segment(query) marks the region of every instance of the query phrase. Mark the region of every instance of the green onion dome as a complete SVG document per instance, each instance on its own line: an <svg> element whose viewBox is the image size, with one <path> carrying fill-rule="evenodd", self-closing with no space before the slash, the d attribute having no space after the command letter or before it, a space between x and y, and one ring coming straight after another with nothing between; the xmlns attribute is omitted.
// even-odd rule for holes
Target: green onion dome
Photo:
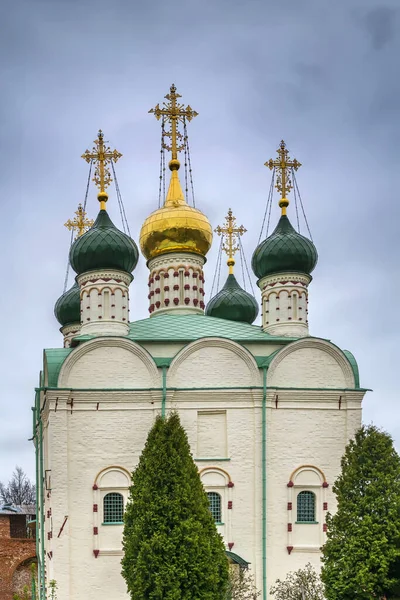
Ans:
<svg viewBox="0 0 400 600"><path fill-rule="evenodd" d="M79 323L81 322L80 303L80 290L78 284L74 282L74 285L59 298L55 304L54 313L56 318L61 325L62 326Z"/></svg>
<svg viewBox="0 0 400 600"><path fill-rule="evenodd" d="M254 252L252 259L252 269L256 276L260 279L267 275L283 272L299 272L309 274L313 271L317 263L318 257L317 251L312 241L295 231L286 215L282 215L274 232L262 242L258 246Z"/></svg>
<svg viewBox="0 0 400 600"><path fill-rule="evenodd" d="M118 230L110 219L106 210L100 210L97 218L92 228L76 240L71 247L70 254L70 263L75 272L79 275L88 271L99 269L115 269L130 273L136 267L138 260L138 249L134 241L126 234Z"/></svg>
<svg viewBox="0 0 400 600"><path fill-rule="evenodd" d="M207 305L205 313L208 316L216 317L234 321L253 323L257 316L258 312L258 305L256 300L252 295L241 288L233 274L229 274L226 282L223 288L211 299Z"/></svg>

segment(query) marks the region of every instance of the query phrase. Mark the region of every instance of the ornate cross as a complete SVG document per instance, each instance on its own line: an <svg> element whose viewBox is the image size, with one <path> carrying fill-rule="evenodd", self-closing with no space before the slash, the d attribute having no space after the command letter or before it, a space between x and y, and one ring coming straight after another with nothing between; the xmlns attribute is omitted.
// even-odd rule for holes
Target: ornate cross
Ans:
<svg viewBox="0 0 400 600"><path fill-rule="evenodd" d="M222 249L228 255L228 259L227 263L229 267L229 274L233 274L233 268L235 264L234 255L240 248L239 243L236 242L247 230L242 226L236 226L236 219L233 215L231 209L229 209L224 226L218 226L214 231L219 235L224 235Z"/></svg>
<svg viewBox="0 0 400 600"><path fill-rule="evenodd" d="M163 140L163 148L172 153L172 159L169 165L171 170L179 169L180 164L177 158L178 153L184 149L184 143L182 134L177 129L178 121L183 123L186 119L190 121L199 114L191 108L190 105L185 106L177 101L182 96L177 93L175 85L171 84L170 91L165 97L168 102L164 102L161 109L158 103L155 108L149 110L149 113L153 113L158 121L161 117L170 122L170 132L163 131L163 135L168 136L172 142L168 145Z"/></svg>
<svg viewBox="0 0 400 600"><path fill-rule="evenodd" d="M116 150L111 150L110 146L105 146L104 141L104 135L101 129L99 130L98 137L94 142L95 145L92 149L92 151L86 150L82 157L85 160L89 163L94 162L96 166L93 180L99 189L98 199L101 201L101 209L105 209L105 203L108 198L105 188L109 186L112 181L111 175L108 166L112 161L116 163L123 155Z"/></svg>
<svg viewBox="0 0 400 600"><path fill-rule="evenodd" d="M282 214L286 215L286 209L289 204L289 202L286 197L287 194L293 187L292 181L290 175L290 169L292 168L297 171L301 164L297 159L291 160L284 140L282 140L277 151L279 157L275 160L271 159L265 163L265 166L269 167L272 171L275 167L278 171L275 187L281 194L281 198L279 205L282 209Z"/></svg>
<svg viewBox="0 0 400 600"><path fill-rule="evenodd" d="M83 209L82 204L78 204L78 209L75 213L75 216L73 220L68 220L65 224L69 231L76 230L77 234L75 239L83 235L89 228L93 226L94 222L93 220L86 219L86 213Z"/></svg>

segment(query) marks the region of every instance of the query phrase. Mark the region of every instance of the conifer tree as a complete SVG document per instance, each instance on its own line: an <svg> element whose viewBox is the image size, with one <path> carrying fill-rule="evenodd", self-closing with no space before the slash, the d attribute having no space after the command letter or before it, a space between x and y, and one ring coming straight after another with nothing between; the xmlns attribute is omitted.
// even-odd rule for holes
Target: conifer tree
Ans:
<svg viewBox="0 0 400 600"><path fill-rule="evenodd" d="M137 467L132 475L132 484L125 514L125 522L123 538L124 554L122 561L122 571L132 600L224 600L228 582L228 564L222 539L216 529L209 507L208 498L201 483L197 468L191 455L187 437L177 414L173 414L166 419L158 417L149 435Z"/></svg>
<svg viewBox="0 0 400 600"><path fill-rule="evenodd" d="M347 446L341 463L342 471L333 488L337 498L338 506L336 514L327 516L327 541L323 549L323 567L321 576L326 588L325 594L328 600L366 600L396 597L400 584L400 458L394 449L391 437L373 426L363 426Z"/></svg>

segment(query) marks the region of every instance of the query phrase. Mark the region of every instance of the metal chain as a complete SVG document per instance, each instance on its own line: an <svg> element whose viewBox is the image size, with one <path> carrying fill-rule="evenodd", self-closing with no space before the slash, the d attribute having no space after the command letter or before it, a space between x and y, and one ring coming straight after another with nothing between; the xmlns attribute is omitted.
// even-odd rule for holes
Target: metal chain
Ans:
<svg viewBox="0 0 400 600"><path fill-rule="evenodd" d="M268 238L271 215L272 207L273 193L276 170L274 167L272 177L270 190L269 201L269 209L267 225L266 234L266 238L267 236Z"/></svg>
<svg viewBox="0 0 400 600"><path fill-rule="evenodd" d="M193 207L196 207L195 198L193 180L191 162L190 152L189 141L187 131L187 129L186 120L184 116L184 131L185 145L187 148L187 155L189 170L189 175L191 188Z"/></svg>
<svg viewBox="0 0 400 600"><path fill-rule="evenodd" d="M124 205L120 191L120 190L115 170L113 161L111 161L112 168L114 180L117 196L122 221L123 229L124 227L124 232L128 234L130 238L131 236L129 225L127 219Z"/></svg>
<svg viewBox="0 0 400 600"><path fill-rule="evenodd" d="M85 196L84 200L83 211L87 210L86 209L87 202L90 184L91 178L92 166L93 162L91 161L90 160L89 167L89 171L87 183ZM69 251L68 253L68 257L66 271L66 276L65 274L63 293L65 293L67 288L68 282L70 265L69 258ZM71 248L73 241L74 229L72 226L71 231L71 233L69 249Z"/></svg>
<svg viewBox="0 0 400 600"><path fill-rule="evenodd" d="M65 293L67 289L69 273L70 265L69 257L69 253L68 251L68 256L66 272L64 283L63 294ZM71 228L71 234L69 250L71 248L73 241L74 228Z"/></svg>
<svg viewBox="0 0 400 600"><path fill-rule="evenodd" d="M86 207L89 189L91 178L91 176L93 161L90 161L89 166L89 172L86 189L85 198L84 200L83 211L86 211Z"/></svg>
<svg viewBox="0 0 400 600"><path fill-rule="evenodd" d="M293 190L294 192L295 209L296 213L297 225L298 229L298 233L300 233L300 224L299 220L298 203L297 198L296 187L295 185ZM292 176L292 181L294 178L294 169L292 166L291 170Z"/></svg>
<svg viewBox="0 0 400 600"><path fill-rule="evenodd" d="M185 181L185 198L187 203L189 203L188 192L188 172L187 165L188 167L187 158L187 138L188 137L184 136L184 161Z"/></svg>
<svg viewBox="0 0 400 600"><path fill-rule="evenodd" d="M268 236L269 225L271 212L272 202L273 189L274 185L275 173L275 166L272 173L271 183L268 196L266 207L262 223L262 225L257 245L259 245L262 237L266 219L268 214L267 234ZM268 208L269 210L269 215L268 212Z"/></svg>
<svg viewBox="0 0 400 600"><path fill-rule="evenodd" d="M244 290L247 291L246 289L246 285L244 269L243 258L243 252L241 244L240 236L238 236L239 246L239 254L241 263L242 277Z"/></svg>
<svg viewBox="0 0 400 600"><path fill-rule="evenodd" d="M250 285L252 292L253 296L255 295L249 268L247 263L246 256L243 249L242 243L240 238L239 237L240 254L243 255L243 258L246 269L247 274Z"/></svg>
<svg viewBox="0 0 400 600"><path fill-rule="evenodd" d="M308 223L300 193L297 182L296 176L293 173L293 179L297 192L300 202L300 204L304 218L306 225L311 241L313 241L312 235L309 227Z"/></svg>
<svg viewBox="0 0 400 600"><path fill-rule="evenodd" d="M158 204L158 208L161 208L161 195L162 191L163 171L163 156L164 152L163 143L164 117L162 121L161 134L160 156L160 164L159 185L159 193Z"/></svg>
<svg viewBox="0 0 400 600"><path fill-rule="evenodd" d="M210 294L210 298L212 298L218 270L218 266L221 261L222 254L222 250L223 240L221 236L221 238L217 259L217 261L213 279L213 281Z"/></svg>
<svg viewBox="0 0 400 600"><path fill-rule="evenodd" d="M164 130L165 123L165 119L163 116L162 123L162 167L163 173L162 171L163 183L163 205L165 202L166 197L165 180L165 155L163 142Z"/></svg>

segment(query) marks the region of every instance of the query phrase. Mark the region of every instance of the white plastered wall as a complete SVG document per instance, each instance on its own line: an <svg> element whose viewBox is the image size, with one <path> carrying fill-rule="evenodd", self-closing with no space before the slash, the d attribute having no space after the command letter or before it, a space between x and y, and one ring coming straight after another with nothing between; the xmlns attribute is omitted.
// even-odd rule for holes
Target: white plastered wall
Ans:
<svg viewBox="0 0 400 600"><path fill-rule="evenodd" d="M283 579L289 571L296 570L310 561L319 571L320 565L320 548L325 539L324 524L327 510L335 511L335 502L332 486L340 471L340 461L347 443L361 423L361 403L364 392L355 388L354 376L351 367L343 353L335 346L329 342L315 338L304 338L285 347L272 359L267 376L267 581L268 589L278 577ZM296 524L296 496L303 489L316 493L316 524Z"/></svg>
<svg viewBox="0 0 400 600"><path fill-rule="evenodd" d="M66 360L59 375L59 386L73 390L47 392L48 427L45 431L49 441L46 468L51 470L52 490L49 505L52 510L54 536L48 546L54 553L47 567L59 584L59 600L86 600L92 596L99 600L125 600L127 596L120 572L121 552L115 539L111 539L117 528L107 537L93 534L96 518L92 505L101 503L101 489L92 490L100 471L115 466L130 473L136 465L155 417L161 410L161 373L146 350L131 341L118 338L104 338L86 342L73 351ZM227 545L251 564L260 589L262 584L262 506L261 431L262 375L249 351L239 344L220 338L204 338L186 346L175 356L167 373L167 410L178 409L206 490L220 493L223 500L223 526L219 527ZM319 566L318 550L301 551L298 535L289 539L288 524L295 521L288 513L289 497L305 483L299 480L291 489L287 486L294 471L307 464L321 470L330 487L318 490L328 503L329 510L334 509L332 485L340 469L340 459L346 443L360 423L360 408L363 392L354 390L354 379L349 363L339 349L325 341L308 337L285 346L272 360L267 377L267 584L310 561ZM215 427L216 436L209 435L209 456L198 457L198 412L211 416L209 428ZM225 450L222 456L213 456L213 448L221 454L221 427L225 427ZM56 537L66 515L68 519L61 536ZM119 482L115 490L127 493L127 488ZM287 549L289 545L295 546L289 556ZM100 552L96 559L93 552L97 548Z"/></svg>

